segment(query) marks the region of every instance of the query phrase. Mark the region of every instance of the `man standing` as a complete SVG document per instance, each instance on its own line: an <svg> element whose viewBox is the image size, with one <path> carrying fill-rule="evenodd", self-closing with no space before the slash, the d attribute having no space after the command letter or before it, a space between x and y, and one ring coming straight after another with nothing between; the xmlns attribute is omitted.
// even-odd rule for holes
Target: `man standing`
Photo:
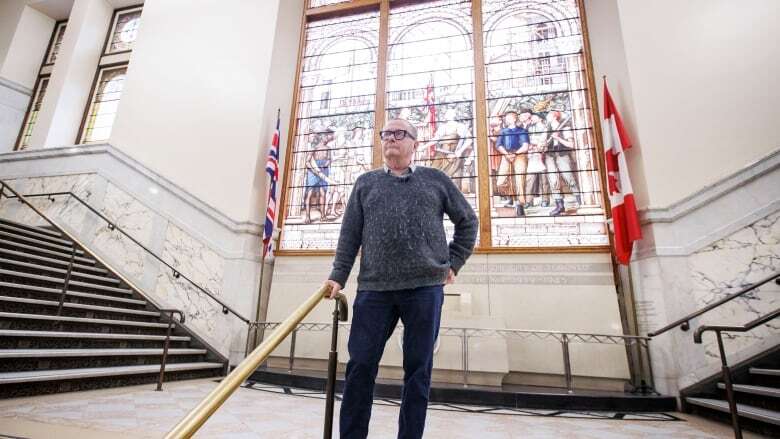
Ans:
<svg viewBox="0 0 780 439"><path fill-rule="evenodd" d="M404 325L403 344L404 383L399 421L399 438L422 438L430 389L434 344L438 334L443 298L443 284L451 283L472 252L478 227L477 218L472 208L450 178L441 170L413 165L412 158L418 146L416 128L406 120L392 119L380 134L385 167L362 174L356 181L344 216L332 271L326 284L331 286L331 298L342 289L348 277L359 249L361 253L360 268L348 347L350 358L346 370L346 379L340 415L341 438L367 438L374 384L384 347L400 318ZM443 222L445 212L455 226L453 241L447 245Z"/></svg>
<svg viewBox="0 0 780 439"><path fill-rule="evenodd" d="M527 165L527 153L530 141L528 133L525 128L517 125L517 112L509 110L504 116L506 127L501 130L496 142L496 148L501 157L496 183L499 187L509 181L514 180L514 186L511 197L505 206L510 206L515 202L516 216L521 217L525 215L524 209L525 199L525 176Z"/></svg>
<svg viewBox="0 0 780 439"><path fill-rule="evenodd" d="M551 134L545 154L545 164L548 171L547 175L552 191L556 206L550 215L556 216L566 212L561 187L561 176L565 181L571 193L575 193L576 205L581 205L581 197L576 179L572 171L572 159L571 155L574 151L574 137L570 118L563 119L560 111L551 111L547 116L547 120Z"/></svg>
<svg viewBox="0 0 780 439"><path fill-rule="evenodd" d="M533 204L534 195L537 194L543 198L550 195L544 189L543 183L545 179L544 173L546 170L543 160L544 153L548 139L548 128L544 118L539 114L535 113L530 117L531 124L528 129L530 140L530 145L528 149L528 163L526 171L527 172L525 185L526 193L526 198L529 206Z"/></svg>
<svg viewBox="0 0 780 439"><path fill-rule="evenodd" d="M431 167L439 169L452 178L459 179L462 192L467 193L471 192L470 184L473 173L469 173L467 165L473 163L471 155L473 141L468 128L465 124L457 120L457 111L453 107L445 112L445 123L439 125L434 137L429 144L435 144L434 154L431 163Z"/></svg>
<svg viewBox="0 0 780 439"><path fill-rule="evenodd" d="M314 199L316 196L318 209L320 212L320 221L324 223L326 212L328 188L330 180L329 176L329 170L331 162L331 157L329 145L335 138L334 132L330 129L321 135L318 142L311 151L307 153L305 163L306 171L306 187L304 193L304 200L305 214L304 223L309 224L312 222L311 211Z"/></svg>

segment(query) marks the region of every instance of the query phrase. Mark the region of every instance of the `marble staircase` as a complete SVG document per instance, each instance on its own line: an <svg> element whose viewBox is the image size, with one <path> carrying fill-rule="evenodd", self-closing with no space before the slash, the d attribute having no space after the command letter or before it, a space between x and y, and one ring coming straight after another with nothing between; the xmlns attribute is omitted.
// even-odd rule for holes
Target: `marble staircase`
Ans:
<svg viewBox="0 0 780 439"><path fill-rule="evenodd" d="M77 248L68 289L62 293L74 244L59 233L47 228L30 226L0 218L0 394L1 398L157 382L169 316L126 285L109 270ZM223 375L226 368L225 359L200 341L183 326L176 324L170 339L165 376L165 381Z"/></svg>
<svg viewBox="0 0 780 439"><path fill-rule="evenodd" d="M771 437L780 437L780 346L732 367L733 385L740 425L743 429L767 435ZM729 407L722 378L718 375L710 378L681 392L682 407L684 411L711 418L727 423L731 423Z"/></svg>

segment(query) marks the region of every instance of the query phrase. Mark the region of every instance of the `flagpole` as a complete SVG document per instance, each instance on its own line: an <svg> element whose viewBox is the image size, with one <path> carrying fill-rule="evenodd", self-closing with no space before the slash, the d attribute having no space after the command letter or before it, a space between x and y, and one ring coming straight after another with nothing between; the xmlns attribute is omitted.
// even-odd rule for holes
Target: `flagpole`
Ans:
<svg viewBox="0 0 780 439"><path fill-rule="evenodd" d="M265 268L267 261L267 253L269 245L274 241L274 233L272 232L267 244L264 240L263 243L260 264L260 272L257 298L258 298L254 322L259 322L264 319L263 315L267 309L265 309L267 304L264 300L264 289L266 272ZM252 348L256 347L264 335L264 330L256 326L254 330ZM266 201L266 217L267 215L267 210L272 196L270 188L271 188L270 184L266 184L268 188L267 193L268 193ZM277 110L277 127L280 120L280 107ZM277 135L281 136L280 131ZM266 294L270 294L269 290ZM281 139L279 139L280 144Z"/></svg>
<svg viewBox="0 0 780 439"><path fill-rule="evenodd" d="M631 335L640 336L639 331L631 270L631 257L635 243L631 245L632 249L627 260L623 261L618 257L616 241L616 227L614 214L608 220L610 244L610 251L612 258L613 274L617 291L621 321L624 331ZM649 356L649 346L645 346L648 350L646 354L642 352L643 347L639 341L634 346L627 347L629 358L631 371L638 379L632 379L632 393L650 394L657 393L653 387L647 383L652 381L652 377L647 377L645 363L650 361ZM607 105L607 90L606 75L602 75L605 100L604 105ZM609 212L612 213L612 204L610 199ZM620 141L620 139L612 139L612 141ZM621 268L625 264L625 269ZM620 152L624 154L625 150Z"/></svg>

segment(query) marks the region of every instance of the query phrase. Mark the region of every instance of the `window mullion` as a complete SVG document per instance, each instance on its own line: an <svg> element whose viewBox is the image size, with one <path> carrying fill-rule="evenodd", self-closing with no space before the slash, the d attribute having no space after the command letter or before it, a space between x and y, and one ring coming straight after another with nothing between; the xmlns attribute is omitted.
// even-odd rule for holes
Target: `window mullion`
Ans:
<svg viewBox="0 0 780 439"><path fill-rule="evenodd" d="M480 226L480 249L492 248L490 193L491 189L490 184L489 154L487 142L486 92L484 58L481 0L472 0L472 16L475 96L475 116L474 123L476 131L478 178L478 210Z"/></svg>
<svg viewBox="0 0 780 439"><path fill-rule="evenodd" d="M373 146L372 153L373 153L372 162L374 168L381 166L383 162L383 158L379 140L379 132L384 125L385 117L386 84L387 70L387 59L389 27L389 0L382 0L380 4L380 13L379 40L377 62L375 109Z"/></svg>

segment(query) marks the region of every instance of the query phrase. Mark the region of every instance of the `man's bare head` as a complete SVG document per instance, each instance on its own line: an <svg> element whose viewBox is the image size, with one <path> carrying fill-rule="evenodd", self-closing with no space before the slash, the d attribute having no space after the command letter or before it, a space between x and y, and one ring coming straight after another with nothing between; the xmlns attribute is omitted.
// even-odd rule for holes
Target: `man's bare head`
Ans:
<svg viewBox="0 0 780 439"><path fill-rule="evenodd" d="M417 128L405 119L390 119L385 125L381 132L386 134L380 136L383 155L387 165L392 168L404 168L411 164L415 151L418 145L417 136ZM399 139L397 134L401 129L406 133Z"/></svg>

